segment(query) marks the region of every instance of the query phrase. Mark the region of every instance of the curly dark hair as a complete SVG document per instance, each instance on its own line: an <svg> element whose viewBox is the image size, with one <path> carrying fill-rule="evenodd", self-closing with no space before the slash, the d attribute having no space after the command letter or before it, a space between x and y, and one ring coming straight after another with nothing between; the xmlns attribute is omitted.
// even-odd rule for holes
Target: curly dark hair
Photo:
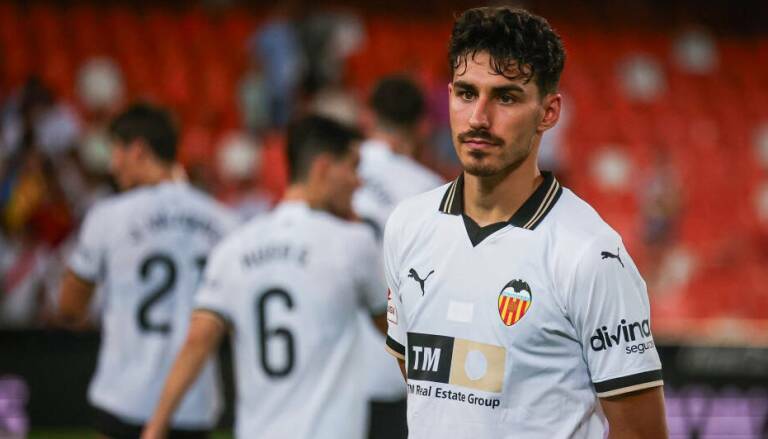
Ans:
<svg viewBox="0 0 768 439"><path fill-rule="evenodd" d="M565 54L562 40L545 19L521 9L506 7L481 7L467 10L456 19L452 32L449 48L449 63L452 74L461 68L466 69L468 59L473 59L477 53L487 52L490 56L493 71L511 80L522 78L526 84L534 78L542 96L557 90L558 82L564 66ZM518 67L518 73L509 77L509 68Z"/></svg>

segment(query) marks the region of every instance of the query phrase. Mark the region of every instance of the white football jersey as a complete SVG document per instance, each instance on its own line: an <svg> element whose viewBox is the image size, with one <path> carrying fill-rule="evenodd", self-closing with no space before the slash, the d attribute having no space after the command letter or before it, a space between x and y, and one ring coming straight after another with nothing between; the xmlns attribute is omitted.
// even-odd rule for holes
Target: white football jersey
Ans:
<svg viewBox="0 0 768 439"><path fill-rule="evenodd" d="M409 197L437 188L444 183L442 178L421 164L407 156L394 153L383 141L369 140L361 144L361 160L358 170L363 184L355 194L353 205L357 214L380 234L384 229L387 219L398 203ZM367 381L369 396L375 400L393 400L402 399L405 395L405 385L400 370L383 348L384 337L374 328L368 315L361 314L359 318L361 330L361 348L366 354L368 377Z"/></svg>
<svg viewBox="0 0 768 439"><path fill-rule="evenodd" d="M378 244L366 225L345 222L327 213L312 209L304 202L284 201L272 213L254 219L228 237L213 253L197 298L197 307L216 314L232 328L237 395L236 434L238 438L357 439L364 437L367 403L364 389L360 384L364 376L362 357L355 349L358 336L356 317L361 306L382 314L387 304Z"/></svg>
<svg viewBox="0 0 768 439"><path fill-rule="evenodd" d="M440 176L410 157L392 152L386 143L376 140L369 140L362 143L360 150L361 157L358 172L362 181L361 187L356 191L353 200L353 207L358 216L375 226L382 233L387 219L398 203L409 197L434 189L445 183Z"/></svg>
<svg viewBox="0 0 768 439"><path fill-rule="evenodd" d="M409 436L420 439L441 438L603 438L607 427L597 399L662 385L661 366L652 335L646 286L617 233L607 225L591 207L567 189L563 189L552 175L544 172L544 182L508 221L481 227L463 213L463 176L443 187L405 201L394 211L386 228L384 240L385 271L390 289L387 347L392 354L407 362Z"/></svg>
<svg viewBox="0 0 768 439"><path fill-rule="evenodd" d="M97 369L90 386L89 397L92 404L130 423L143 424L151 417L170 368L185 339L196 292L208 254L215 244L237 225L235 217L207 196L184 183L167 182L155 186L138 188L97 203L88 213L81 227L79 240L68 265L77 276L101 285L104 296L104 311L102 321L102 340ZM221 400L215 361L210 361L183 400L172 421L173 428L204 429L214 427L220 413Z"/></svg>

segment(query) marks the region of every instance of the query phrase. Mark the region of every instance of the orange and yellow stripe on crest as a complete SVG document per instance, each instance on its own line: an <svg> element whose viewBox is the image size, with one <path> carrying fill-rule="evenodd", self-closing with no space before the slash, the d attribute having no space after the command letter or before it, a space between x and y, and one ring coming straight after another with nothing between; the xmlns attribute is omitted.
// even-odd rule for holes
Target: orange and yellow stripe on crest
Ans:
<svg viewBox="0 0 768 439"><path fill-rule="evenodd" d="M505 325L510 326L520 320L528 310L530 306L530 301L521 300L507 296L500 295L498 302L499 312L501 319Z"/></svg>

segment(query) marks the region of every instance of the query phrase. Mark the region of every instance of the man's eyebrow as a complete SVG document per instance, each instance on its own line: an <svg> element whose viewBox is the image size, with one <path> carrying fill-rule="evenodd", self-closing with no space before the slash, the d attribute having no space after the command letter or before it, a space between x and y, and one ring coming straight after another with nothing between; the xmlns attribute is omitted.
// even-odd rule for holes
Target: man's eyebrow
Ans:
<svg viewBox="0 0 768 439"><path fill-rule="evenodd" d="M459 88L467 90L477 90L476 86L468 82L462 80L458 80L453 83L454 88Z"/></svg>
<svg viewBox="0 0 768 439"><path fill-rule="evenodd" d="M516 93L523 93L526 91L518 85L514 84L509 85L501 86L492 88L492 93L495 95L500 95L511 92Z"/></svg>
<svg viewBox="0 0 768 439"><path fill-rule="evenodd" d="M522 87L516 84L511 84L507 85L499 86L491 88L492 95L501 95L507 93L524 93L525 91ZM476 91L477 87L473 84L462 80L458 80L453 83L454 88L459 88L459 89Z"/></svg>

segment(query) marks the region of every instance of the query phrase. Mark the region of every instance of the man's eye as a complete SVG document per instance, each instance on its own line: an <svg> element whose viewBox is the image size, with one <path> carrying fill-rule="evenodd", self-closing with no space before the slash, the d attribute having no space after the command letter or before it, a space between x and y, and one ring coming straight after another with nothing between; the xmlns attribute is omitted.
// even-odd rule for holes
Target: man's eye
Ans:
<svg viewBox="0 0 768 439"><path fill-rule="evenodd" d="M510 104L515 102L515 100L514 96L510 95L502 95L499 97L499 101L503 104Z"/></svg>
<svg viewBox="0 0 768 439"><path fill-rule="evenodd" d="M460 91L458 94L460 98L467 101L472 100L475 96L473 92L464 90L466 91Z"/></svg>

